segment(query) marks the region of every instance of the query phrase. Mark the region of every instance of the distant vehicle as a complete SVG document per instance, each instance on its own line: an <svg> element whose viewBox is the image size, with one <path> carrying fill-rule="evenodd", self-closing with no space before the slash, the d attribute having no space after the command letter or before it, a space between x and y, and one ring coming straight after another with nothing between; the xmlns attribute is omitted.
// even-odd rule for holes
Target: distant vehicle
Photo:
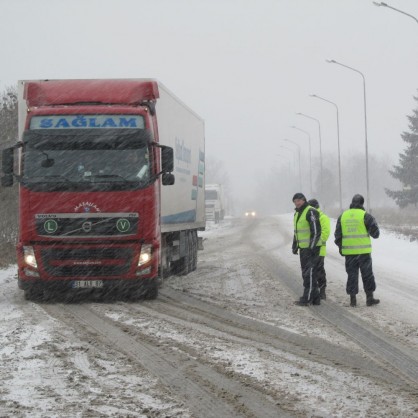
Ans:
<svg viewBox="0 0 418 418"><path fill-rule="evenodd" d="M225 200L223 186L222 184L206 184L205 189L205 208L206 220L214 221L216 223L224 219L225 213Z"/></svg>
<svg viewBox="0 0 418 418"><path fill-rule="evenodd" d="M248 218L255 218L256 216L256 212L254 211L249 211L245 212L245 217Z"/></svg>
<svg viewBox="0 0 418 418"><path fill-rule="evenodd" d="M73 292L97 289L109 294L123 293L134 298L142 296L152 299L156 298L162 277L171 273L185 274L196 269L198 242L197 230L205 230L204 199L204 121L157 81L148 79L19 81L19 142L13 147L3 150L2 186L12 186L14 179L19 180L19 236L17 245L18 285L24 292L27 299L42 299L44 290Z"/></svg>

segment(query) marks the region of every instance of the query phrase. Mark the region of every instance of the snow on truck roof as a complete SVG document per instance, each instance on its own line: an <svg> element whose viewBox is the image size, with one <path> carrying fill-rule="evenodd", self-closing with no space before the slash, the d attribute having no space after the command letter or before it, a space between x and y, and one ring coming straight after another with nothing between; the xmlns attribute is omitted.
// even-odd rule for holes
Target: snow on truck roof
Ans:
<svg viewBox="0 0 418 418"><path fill-rule="evenodd" d="M86 79L84 80L65 80L23 81L25 86L24 95L28 106L63 105L81 103L127 104L132 105L159 98L159 90L157 80L143 79Z"/></svg>

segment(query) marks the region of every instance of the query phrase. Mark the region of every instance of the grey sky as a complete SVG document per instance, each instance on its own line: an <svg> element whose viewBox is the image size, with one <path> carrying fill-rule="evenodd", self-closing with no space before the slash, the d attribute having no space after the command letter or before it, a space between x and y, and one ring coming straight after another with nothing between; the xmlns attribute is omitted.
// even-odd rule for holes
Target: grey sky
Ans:
<svg viewBox="0 0 418 418"><path fill-rule="evenodd" d="M206 120L206 154L224 161L236 192L241 193L255 185L250 177L283 162L275 153L282 153L279 138L290 138L308 149L304 134L288 127L294 124L311 133L314 157L319 154L316 122L294 115L300 111L321 120L323 153L337 155L335 108L308 95L315 93L338 104L340 113L341 150L344 156L355 150L364 152L363 84L359 74L334 64L326 64L325 59L331 58L362 71L366 79L369 155L391 155L395 163L404 146L399 133L408 129L406 116L417 106L412 96L418 94L418 25L413 19L386 8L376 7L368 0L71 0L0 0L2 22L0 26L2 67L0 81L0 89L21 79L72 78L101 78L150 77L158 79ZM418 17L418 2L414 0L387 0L388 4ZM307 153L303 150L303 160L307 162Z"/></svg>

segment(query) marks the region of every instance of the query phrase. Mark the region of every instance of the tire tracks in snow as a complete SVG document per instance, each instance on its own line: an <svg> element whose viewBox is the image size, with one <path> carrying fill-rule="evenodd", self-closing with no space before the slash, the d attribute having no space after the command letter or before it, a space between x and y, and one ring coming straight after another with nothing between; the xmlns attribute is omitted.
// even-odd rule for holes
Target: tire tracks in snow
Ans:
<svg viewBox="0 0 418 418"><path fill-rule="evenodd" d="M331 301L327 300L319 306L309 308L315 316L324 321L329 323L356 342L360 346L368 353L371 359L385 366L386 369L394 371L401 378L408 383L412 383L416 388L418 384L418 355L413 350L367 323ZM269 274L273 277L279 277L280 281L297 296L300 291L300 279L291 268L287 267L285 263L281 263L277 258L273 258L268 252L259 252L255 255L259 258L259 265ZM254 235L257 231L252 231L248 238L250 240L254 240ZM288 236L287 231L283 231L283 236Z"/></svg>
<svg viewBox="0 0 418 418"><path fill-rule="evenodd" d="M236 417L254 417L261 416L265 417L290 416L271 399L250 386L245 382L241 382L209 365L182 352L170 348L127 326L105 317L93 308L85 305L50 305L44 307L50 315L66 323L74 329L78 329L77 324L83 324L87 331L98 337L105 343L123 353L160 380L169 391L181 397L193 415L217 418L221 416ZM127 309L131 311L131 306L127 304Z"/></svg>
<svg viewBox="0 0 418 418"><path fill-rule="evenodd" d="M391 383L402 384L402 380L370 363L370 359L366 358L360 353L355 353L348 349L331 343L319 338L304 336L253 318L246 317L172 289L164 288L160 293L159 303L154 304L149 309L142 306L133 308L143 311L147 309L164 315L167 322L176 317L185 323L202 324L211 330L215 330L219 333L225 334L227 339L236 338L250 346L266 350L268 347L288 352L311 361L316 361L370 377L384 380Z"/></svg>

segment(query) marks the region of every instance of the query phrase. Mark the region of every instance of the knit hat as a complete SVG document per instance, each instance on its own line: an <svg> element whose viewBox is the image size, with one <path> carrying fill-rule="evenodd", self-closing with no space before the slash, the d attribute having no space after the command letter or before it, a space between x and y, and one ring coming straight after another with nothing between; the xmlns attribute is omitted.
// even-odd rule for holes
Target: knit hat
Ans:
<svg viewBox="0 0 418 418"><path fill-rule="evenodd" d="M293 196L292 201L294 201L296 199L301 199L306 201L306 196L305 198L304 194L299 192L300 193L297 193Z"/></svg>
<svg viewBox="0 0 418 418"><path fill-rule="evenodd" d="M352 200L352 204L357 205L363 205L364 203L364 197L362 195L358 194L357 194L353 196Z"/></svg>
<svg viewBox="0 0 418 418"><path fill-rule="evenodd" d="M310 199L308 202L309 205L317 209L319 208L319 202L315 199Z"/></svg>

